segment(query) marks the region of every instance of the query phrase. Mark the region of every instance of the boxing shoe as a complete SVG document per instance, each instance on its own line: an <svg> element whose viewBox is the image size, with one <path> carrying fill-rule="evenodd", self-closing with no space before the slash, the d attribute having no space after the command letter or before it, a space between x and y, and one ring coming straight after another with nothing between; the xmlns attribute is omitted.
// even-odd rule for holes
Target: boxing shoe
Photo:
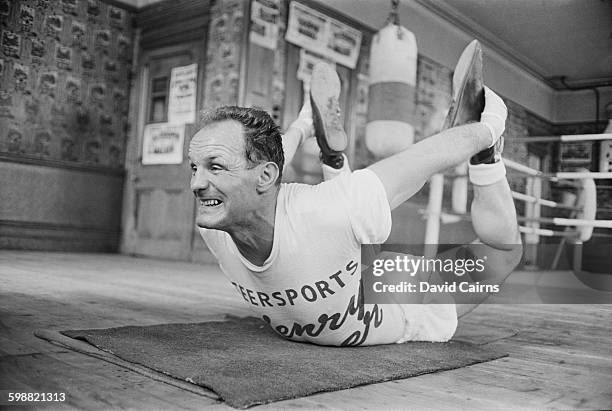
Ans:
<svg viewBox="0 0 612 411"><path fill-rule="evenodd" d="M494 145L486 149L481 151L475 155L470 158L470 164L474 165L481 164L490 164L495 163L501 160L501 155L503 151L504 143L504 138L502 135L497 141Z"/></svg>
<svg viewBox="0 0 612 411"><path fill-rule="evenodd" d="M323 63L319 63L314 66L311 79L310 97L312 112L315 137L320 148L322 161L326 164L336 168L341 168L343 161L342 153L346 148L348 144L348 137L342 125L339 98L341 90L340 81L336 72L329 64Z"/></svg>
<svg viewBox="0 0 612 411"><path fill-rule="evenodd" d="M501 160L501 154L503 150L503 133L505 129L505 123L508 115L508 111L506 106L502 99L490 89L484 86L485 105L480 117L480 122L486 126L490 132L492 144L486 149L479 152L470 159L470 164L492 164Z"/></svg>
<svg viewBox="0 0 612 411"><path fill-rule="evenodd" d="M479 42L475 39L464 49L454 70L452 81L452 99L450 108L442 129L445 129L470 122L479 121L489 128L491 135L491 146L473 156L470 160L470 164L490 164L500 159L503 148L503 142L501 136L504 130L507 110L503 100L488 88L484 86L482 71L482 50Z"/></svg>

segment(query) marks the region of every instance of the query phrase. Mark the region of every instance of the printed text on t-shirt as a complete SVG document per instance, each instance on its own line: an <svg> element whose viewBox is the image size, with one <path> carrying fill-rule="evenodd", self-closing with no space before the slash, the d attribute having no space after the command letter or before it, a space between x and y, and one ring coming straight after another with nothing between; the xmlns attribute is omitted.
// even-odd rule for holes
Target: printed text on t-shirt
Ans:
<svg viewBox="0 0 612 411"><path fill-rule="evenodd" d="M233 281L231 281L246 302L256 306L267 307L280 307L288 305L294 305L296 300L302 299L307 302L316 302L319 298L324 299L331 295L335 294L334 289L343 288L346 284L342 278L348 275L353 276L357 270L359 264L352 260L346 266L345 271L339 270L328 277L330 281L324 280L317 281L313 284L306 284L299 287L271 292L254 291L239 284Z"/></svg>

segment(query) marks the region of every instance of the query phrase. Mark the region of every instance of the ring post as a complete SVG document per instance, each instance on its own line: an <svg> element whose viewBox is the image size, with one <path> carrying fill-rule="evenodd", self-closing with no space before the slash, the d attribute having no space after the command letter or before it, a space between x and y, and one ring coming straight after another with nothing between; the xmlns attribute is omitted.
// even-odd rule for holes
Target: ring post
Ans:
<svg viewBox="0 0 612 411"><path fill-rule="evenodd" d="M540 226L539 222L535 221L531 221L526 224L528 228L532 228L532 233L525 233L525 241L526 245L525 250L525 255L527 263L532 266L537 266L537 252L539 241L540 241L538 233ZM541 199L541 180L536 178L528 177L526 182L527 194L536 198L537 199ZM541 206L537 201L533 203L526 203L525 215L530 218L540 218L541 214Z"/></svg>
<svg viewBox="0 0 612 411"><path fill-rule="evenodd" d="M439 241L440 219L442 208L444 181L444 174L435 174L430 178L429 196L427 212L427 218L425 236L425 257L432 258L437 254L437 245Z"/></svg>

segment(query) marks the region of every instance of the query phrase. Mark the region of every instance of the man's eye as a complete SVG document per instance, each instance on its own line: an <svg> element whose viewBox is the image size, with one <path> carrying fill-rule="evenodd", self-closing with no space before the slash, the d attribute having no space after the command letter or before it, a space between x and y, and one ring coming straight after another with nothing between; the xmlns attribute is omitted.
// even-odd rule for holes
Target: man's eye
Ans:
<svg viewBox="0 0 612 411"><path fill-rule="evenodd" d="M223 169L223 167L217 164L212 164L210 167L211 170L218 171Z"/></svg>
<svg viewBox="0 0 612 411"><path fill-rule="evenodd" d="M192 172L196 172L197 170L197 166L195 164L191 164L190 167L192 171Z"/></svg>

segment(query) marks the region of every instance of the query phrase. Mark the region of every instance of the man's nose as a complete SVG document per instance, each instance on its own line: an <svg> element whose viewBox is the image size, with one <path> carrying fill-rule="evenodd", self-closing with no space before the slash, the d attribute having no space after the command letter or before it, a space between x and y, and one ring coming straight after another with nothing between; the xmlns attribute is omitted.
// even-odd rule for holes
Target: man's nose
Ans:
<svg viewBox="0 0 612 411"><path fill-rule="evenodd" d="M208 188L210 182L208 174L205 170L197 170L191 179L191 190L195 192L200 190L204 190Z"/></svg>

